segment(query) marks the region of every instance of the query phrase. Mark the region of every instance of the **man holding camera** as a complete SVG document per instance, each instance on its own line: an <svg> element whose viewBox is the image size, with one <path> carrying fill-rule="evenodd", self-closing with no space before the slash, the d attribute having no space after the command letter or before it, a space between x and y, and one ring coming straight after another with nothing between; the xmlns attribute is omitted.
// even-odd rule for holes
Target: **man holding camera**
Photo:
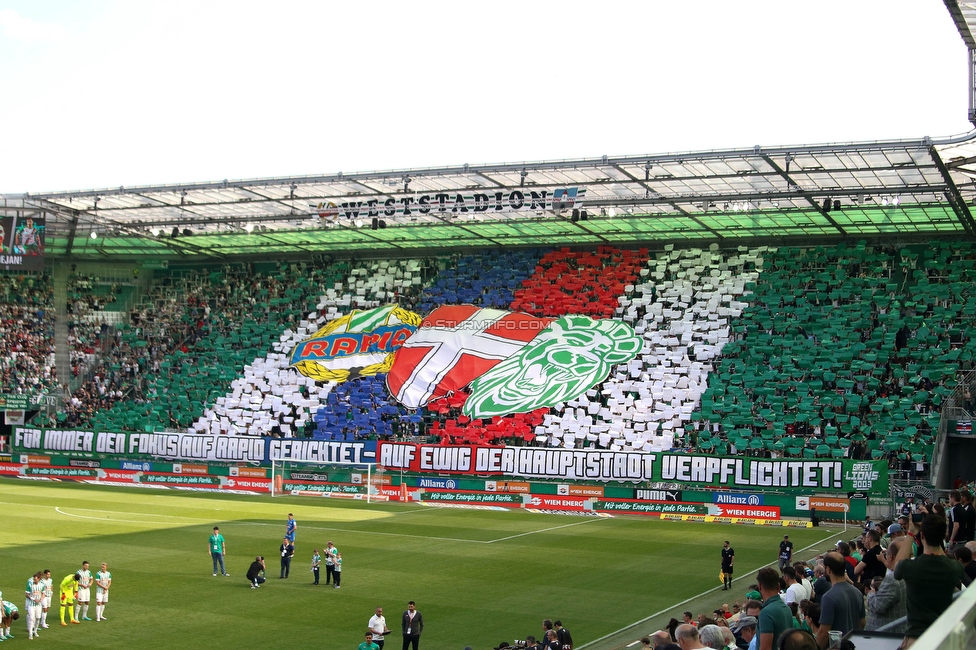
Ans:
<svg viewBox="0 0 976 650"><path fill-rule="evenodd" d="M261 587L259 586L267 580L264 576L265 567L264 556L256 556L255 561L251 563L247 572L246 576L251 585L252 589Z"/></svg>

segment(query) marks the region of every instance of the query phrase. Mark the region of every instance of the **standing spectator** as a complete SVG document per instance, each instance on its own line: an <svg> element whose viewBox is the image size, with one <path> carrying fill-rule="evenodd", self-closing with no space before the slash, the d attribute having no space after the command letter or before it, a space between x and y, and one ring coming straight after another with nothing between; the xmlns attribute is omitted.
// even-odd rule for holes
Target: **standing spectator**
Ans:
<svg viewBox="0 0 976 650"><path fill-rule="evenodd" d="M288 519L286 523L286 531L285 536L293 545L295 541L297 526L297 522L295 521L293 513L288 513Z"/></svg>
<svg viewBox="0 0 976 650"><path fill-rule="evenodd" d="M573 650L573 641L569 630L563 627L561 621L557 619L554 622L554 626L560 646L560 650Z"/></svg>
<svg viewBox="0 0 976 650"><path fill-rule="evenodd" d="M814 570L814 582L812 586L813 590L813 594L811 598L812 602L819 603L823 596L830 588L830 582L825 574L825 570L822 563L816 563Z"/></svg>
<svg viewBox="0 0 976 650"><path fill-rule="evenodd" d="M791 566L783 567L782 575L787 587L784 600L787 605L794 603L798 604L806 598L806 593L802 583L798 582L796 570Z"/></svg>
<svg viewBox="0 0 976 650"><path fill-rule="evenodd" d="M732 585L732 579L734 560L734 550L730 545L729 541L726 539L721 553L722 557L722 572L724 575L724 581L723 590L731 589Z"/></svg>
<svg viewBox="0 0 976 650"><path fill-rule="evenodd" d="M415 601L408 601L407 609L402 616L401 626L403 638L402 650L407 650L408 646L412 646L413 650L418 650L420 637L423 631L424 623L422 613L416 610Z"/></svg>
<svg viewBox="0 0 976 650"><path fill-rule="evenodd" d="M863 528L864 534L870 530L874 529L874 523L869 516L865 516L865 522Z"/></svg>
<svg viewBox="0 0 976 650"><path fill-rule="evenodd" d="M832 551L824 556L824 565L832 586L821 599L821 612L817 640L821 648L826 649L830 646L829 632L833 630L846 634L851 631L863 629L866 616L863 594L847 580L844 557Z"/></svg>
<svg viewBox="0 0 976 650"><path fill-rule="evenodd" d="M781 570L785 567L790 565L792 560L793 543L789 541L788 535L785 535L779 546L779 569Z"/></svg>
<svg viewBox="0 0 976 650"><path fill-rule="evenodd" d="M950 509L947 514L948 523L947 532L947 548L952 550L956 544L968 541L963 539L963 535L965 531L967 517L965 507L961 501L961 495L959 490L951 490L949 494Z"/></svg>
<svg viewBox="0 0 976 650"><path fill-rule="evenodd" d="M805 595L801 600L806 599L812 599L813 595L813 585L807 576L807 565L803 562L797 562L792 565L796 573L798 582L803 588Z"/></svg>
<svg viewBox="0 0 976 650"><path fill-rule="evenodd" d="M368 626L373 634L373 642L377 644L380 650L383 650L385 635L390 633L384 616L382 607L377 607L374 615L369 619Z"/></svg>
<svg viewBox="0 0 976 650"><path fill-rule="evenodd" d="M226 550L225 540L219 531L219 527L214 526L212 534L209 539L208 548L212 558L213 566L213 576L217 577L218 563L221 574L229 577L225 570L224 557Z"/></svg>
<svg viewBox="0 0 976 650"><path fill-rule="evenodd" d="M264 576L265 568L264 556L256 556L255 561L251 563L247 572L246 576L251 585L251 589L258 588L267 580Z"/></svg>
<svg viewBox="0 0 976 650"><path fill-rule="evenodd" d="M289 576L291 560L295 551L294 545L288 537L284 537L279 549L281 561L280 574L279 579L285 579Z"/></svg>
<svg viewBox="0 0 976 650"><path fill-rule="evenodd" d="M966 543L976 540L976 511L972 503L972 493L967 489L962 489L960 493L962 504L964 508L964 518L962 522L963 526L961 543Z"/></svg>
<svg viewBox="0 0 976 650"><path fill-rule="evenodd" d="M320 570L321 558L319 554L318 549L313 549L313 554L311 564L311 569L314 576L314 580L313 585L319 585Z"/></svg>
<svg viewBox="0 0 976 650"><path fill-rule="evenodd" d="M896 579L905 581L907 589L907 610L908 624L903 648L908 648L951 604L953 591L964 574L962 565L947 558L941 546L947 529L946 519L934 514L924 516L920 529L923 553L914 559L910 559L910 545L905 545L897 557L894 575Z"/></svg>
<svg viewBox="0 0 976 650"><path fill-rule="evenodd" d="M759 639L758 650L772 650L778 647L778 641L781 634L792 627L792 612L779 595L779 576L776 570L768 567L759 570L757 578L760 594L763 599L762 608L758 620L758 632Z"/></svg>
<svg viewBox="0 0 976 650"><path fill-rule="evenodd" d="M884 577L886 573L886 568L880 557L882 550L880 544L880 536L877 530L871 530L864 534L863 538L866 549L860 562L854 568L855 575L859 575L861 584L866 587L870 585L872 581L875 577Z"/></svg>
<svg viewBox="0 0 976 650"><path fill-rule="evenodd" d="M867 620L865 629L869 631L877 631L882 627L907 615L907 595L905 583L894 578L894 568L897 555L902 545L910 545L905 538L893 538L888 548L880 557L886 567L886 574L880 585L876 589L872 588L867 594ZM902 623L889 630L893 632L905 634L906 623Z"/></svg>
<svg viewBox="0 0 976 650"><path fill-rule="evenodd" d="M326 586L333 582L335 564L335 557L338 552L331 539L324 550L325 555L326 573Z"/></svg>

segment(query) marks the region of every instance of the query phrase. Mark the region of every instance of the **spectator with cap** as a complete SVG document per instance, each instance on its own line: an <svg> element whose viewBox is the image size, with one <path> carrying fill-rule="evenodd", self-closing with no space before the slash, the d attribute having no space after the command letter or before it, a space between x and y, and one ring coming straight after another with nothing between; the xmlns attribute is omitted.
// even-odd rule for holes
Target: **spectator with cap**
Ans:
<svg viewBox="0 0 976 650"><path fill-rule="evenodd" d="M886 568L886 575L877 588L871 588L867 594L867 617L865 629L869 631L874 631L907 615L907 595L906 586L903 581L895 579L894 572L895 562L899 551L902 546L911 544L903 537L895 537L888 548L883 554L881 558ZM906 623L902 623L888 630L901 634L905 633Z"/></svg>
<svg viewBox="0 0 976 650"><path fill-rule="evenodd" d="M736 637L736 643L737 647L743 650L748 649L756 634L757 619L752 616L748 616L742 615L732 630L733 633Z"/></svg>
<svg viewBox="0 0 976 650"><path fill-rule="evenodd" d="M920 527L923 553L914 559L910 559L909 544L902 547L896 559L894 574L896 579L905 581L907 588L907 611L908 621L905 639L902 647L907 649L951 604L953 591L965 573L961 564L947 558L942 547L947 527L946 520L939 515L929 514L924 517Z"/></svg>
<svg viewBox="0 0 976 650"><path fill-rule="evenodd" d="M839 553L831 552L824 556L824 565L832 586L822 598L821 607L820 625L817 636L817 640L821 648L825 649L830 646L829 631L838 631L845 635L850 631L863 629L866 615L862 593L847 579L844 559Z"/></svg>

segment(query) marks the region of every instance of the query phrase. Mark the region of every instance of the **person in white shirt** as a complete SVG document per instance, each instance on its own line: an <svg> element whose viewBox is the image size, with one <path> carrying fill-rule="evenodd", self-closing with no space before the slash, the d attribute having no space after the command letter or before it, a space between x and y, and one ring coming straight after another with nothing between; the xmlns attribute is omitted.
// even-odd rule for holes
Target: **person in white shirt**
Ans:
<svg viewBox="0 0 976 650"><path fill-rule="evenodd" d="M373 642L382 650L384 646L384 637L391 632L388 628L382 607L377 607L375 615L370 618L368 624L368 628L373 632Z"/></svg>
<svg viewBox="0 0 976 650"><path fill-rule="evenodd" d="M797 576L797 580L803 587L806 593L803 599L812 600L813 594L813 588L812 583L808 578L806 573L807 569L806 564L802 562L797 562L792 564Z"/></svg>
<svg viewBox="0 0 976 650"><path fill-rule="evenodd" d="M786 604L794 603L799 604L806 596L806 591L801 583L797 582L797 575L795 569L791 566L787 566L782 569L783 579L787 585L787 589L784 598Z"/></svg>

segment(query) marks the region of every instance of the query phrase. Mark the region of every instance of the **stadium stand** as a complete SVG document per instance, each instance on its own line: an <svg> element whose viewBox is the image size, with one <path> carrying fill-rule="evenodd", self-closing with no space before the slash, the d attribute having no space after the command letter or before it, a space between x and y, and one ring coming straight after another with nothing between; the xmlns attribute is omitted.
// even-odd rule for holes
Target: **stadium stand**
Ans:
<svg viewBox="0 0 976 650"><path fill-rule="evenodd" d="M153 283L127 329L105 332L89 318L82 326L76 314L118 302L120 293L88 276L72 279L72 339L79 357L102 352L100 362L57 419L63 424L114 430L178 430L328 438L431 436L443 442L528 444L632 450L678 449L763 456L885 458L905 468L930 457L941 403L955 387L955 374L973 368L976 255L967 241L872 249L863 242L852 246L710 249L668 247L661 253L600 247L593 251L495 250L452 258L202 267L165 272ZM463 391L412 413L391 399L381 376L320 385L288 368L288 353L296 344L339 315L391 302L424 314L441 305L464 303L521 310L540 316L580 313L624 319L646 340L640 356L584 395L558 408L482 421L462 416ZM26 320L28 304L50 303L50 281L39 275L39 288L26 292L8 276L4 294L16 302L2 307ZM48 377L34 334L27 358ZM29 328L51 327L41 308L33 314ZM18 367L6 371L4 382L30 382ZM171 403L157 400L162 394L177 395Z"/></svg>
<svg viewBox="0 0 976 650"><path fill-rule="evenodd" d="M55 318L52 308L53 302L53 289L49 275L24 275L2 274L0 279L0 347L3 353L0 357L0 390L4 393L20 394L48 389L57 385L57 374L54 362L53 333Z"/></svg>

